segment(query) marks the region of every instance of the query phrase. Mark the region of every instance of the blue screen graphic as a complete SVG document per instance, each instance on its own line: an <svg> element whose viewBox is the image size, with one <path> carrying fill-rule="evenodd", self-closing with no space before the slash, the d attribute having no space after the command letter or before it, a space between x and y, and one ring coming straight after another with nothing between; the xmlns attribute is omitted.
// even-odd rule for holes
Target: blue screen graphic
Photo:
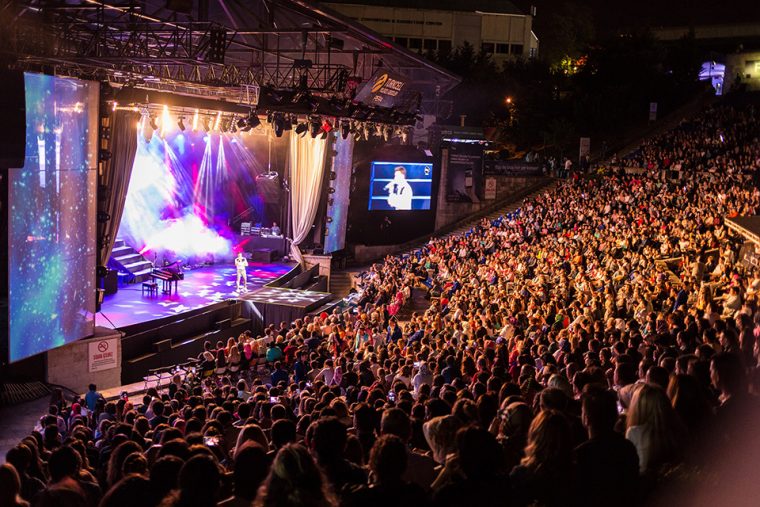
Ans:
<svg viewBox="0 0 760 507"><path fill-rule="evenodd" d="M433 163L378 162L373 162L371 169L369 210L401 211L408 210L429 210L431 205Z"/></svg>
<svg viewBox="0 0 760 507"><path fill-rule="evenodd" d="M90 335L94 332L96 244L95 240L97 111L98 105L98 84L81 81L27 73L25 77L26 119L26 156L23 168L9 170L9 361L16 361Z"/></svg>

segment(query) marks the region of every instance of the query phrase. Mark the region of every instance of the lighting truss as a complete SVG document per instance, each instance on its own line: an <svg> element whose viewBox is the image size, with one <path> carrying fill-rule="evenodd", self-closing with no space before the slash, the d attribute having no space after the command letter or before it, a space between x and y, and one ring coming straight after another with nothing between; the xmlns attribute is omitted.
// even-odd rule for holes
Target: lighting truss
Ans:
<svg viewBox="0 0 760 507"><path fill-rule="evenodd" d="M259 103L260 89L304 92L318 97L350 100L355 87L348 84L366 82L380 67L406 75L415 89L438 97L457 83L459 79L417 55L386 41L361 25L351 23L324 7L302 0L209 0L196 5L192 12L170 11L165 0L80 0L76 3L50 0L0 0L0 60L11 61L18 68L109 82L116 87L138 88L222 100L253 107Z"/></svg>

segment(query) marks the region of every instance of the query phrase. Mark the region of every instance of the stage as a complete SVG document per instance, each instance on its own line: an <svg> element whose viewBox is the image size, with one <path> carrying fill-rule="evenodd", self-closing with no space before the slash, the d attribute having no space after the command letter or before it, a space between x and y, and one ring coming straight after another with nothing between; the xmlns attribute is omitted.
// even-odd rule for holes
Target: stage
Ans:
<svg viewBox="0 0 760 507"><path fill-rule="evenodd" d="M277 287L265 287L244 295L239 299L253 303L251 308L255 315L253 320L265 324L284 322L288 324L312 311L319 308L332 300L334 296L329 293L310 290L300 290Z"/></svg>
<svg viewBox="0 0 760 507"><path fill-rule="evenodd" d="M248 293L242 294L236 291L235 267L231 264L210 266L184 272L185 279L179 281L177 293L163 294L159 291L157 297L142 293L141 283L125 285L119 288L117 293L105 297L100 312L96 317L96 325L118 329L136 324L172 316L178 316L183 313L215 304L228 299L238 299L247 294L250 295L264 285L288 273L296 265L292 263L266 263L250 262L248 268Z"/></svg>

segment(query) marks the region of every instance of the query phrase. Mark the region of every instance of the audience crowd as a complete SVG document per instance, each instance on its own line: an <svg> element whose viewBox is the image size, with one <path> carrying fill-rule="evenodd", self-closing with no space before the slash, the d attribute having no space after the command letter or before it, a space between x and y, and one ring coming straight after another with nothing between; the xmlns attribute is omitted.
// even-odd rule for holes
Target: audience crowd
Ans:
<svg viewBox="0 0 760 507"><path fill-rule="evenodd" d="M355 308L268 327L260 337L244 334L225 343L207 344L196 373L175 378L165 390L150 389L140 400L105 401L93 385L87 394L70 402L58 392L31 435L9 451L0 472L1 505L186 507L435 505L570 506L641 505L714 476L716 456L741 445L758 421L760 339L760 272L739 258L743 241L724 224L727 217L759 213L760 191L751 182L758 165L758 107L740 109L720 105L645 144L638 153L645 174L568 179L495 222L484 221L464 235L433 239L413 254L388 258L362 275ZM427 309L405 309L414 292L425 291L430 303ZM661 169L677 164L689 174L676 181L664 178Z"/></svg>

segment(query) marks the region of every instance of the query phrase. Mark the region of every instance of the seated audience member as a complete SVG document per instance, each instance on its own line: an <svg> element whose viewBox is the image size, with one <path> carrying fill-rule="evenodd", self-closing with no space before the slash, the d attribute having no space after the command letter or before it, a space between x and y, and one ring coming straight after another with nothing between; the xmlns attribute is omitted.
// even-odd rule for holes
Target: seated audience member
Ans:
<svg viewBox="0 0 760 507"><path fill-rule="evenodd" d="M581 399L583 424L588 433L588 439L574 450L576 483L579 500L584 506L604 506L613 501L617 505L635 505L638 485L639 461L636 448L632 443L614 429L618 417L615 394L601 386L587 385L584 389Z"/></svg>

